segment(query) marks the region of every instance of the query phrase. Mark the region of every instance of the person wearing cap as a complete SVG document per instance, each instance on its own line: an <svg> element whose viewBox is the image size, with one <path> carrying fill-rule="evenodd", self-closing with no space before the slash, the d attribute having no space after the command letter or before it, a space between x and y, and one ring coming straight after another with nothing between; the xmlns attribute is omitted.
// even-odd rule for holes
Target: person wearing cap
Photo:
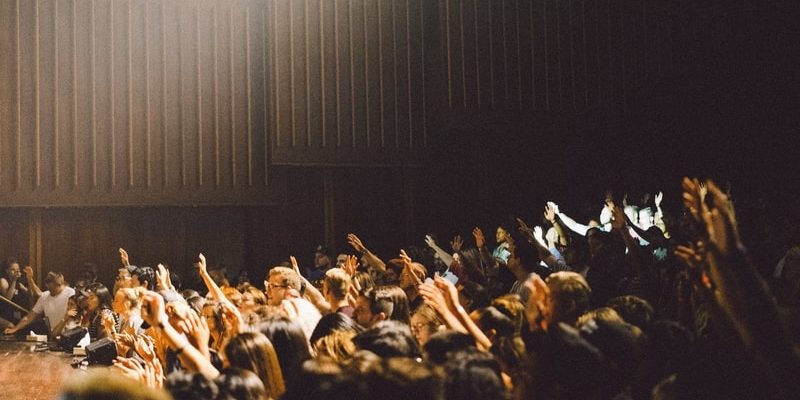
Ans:
<svg viewBox="0 0 800 400"><path fill-rule="evenodd" d="M45 286L48 290L44 291L30 312L24 317L14 326L6 329L5 334L10 335L15 334L26 327L38 318L42 316L46 317L49 321L61 321L67 313L69 298L75 294L75 290L67 285L62 274L54 272L49 272L44 279Z"/></svg>
<svg viewBox="0 0 800 400"><path fill-rule="evenodd" d="M306 273L306 278L312 282L318 281L324 278L326 272L334 266L332 260L326 247L322 245L318 245L315 249L314 263L314 267L307 270Z"/></svg>

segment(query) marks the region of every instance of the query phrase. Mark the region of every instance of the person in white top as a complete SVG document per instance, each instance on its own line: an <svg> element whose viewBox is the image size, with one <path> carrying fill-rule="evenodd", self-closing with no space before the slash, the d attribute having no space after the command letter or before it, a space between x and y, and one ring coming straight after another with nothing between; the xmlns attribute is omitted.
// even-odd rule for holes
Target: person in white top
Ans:
<svg viewBox="0 0 800 400"><path fill-rule="evenodd" d="M55 272L49 272L44 279L45 286L48 290L44 291L30 312L14 326L6 329L5 334L9 335L14 334L23 329L38 318L43 315L50 321L61 321L65 316L67 311L69 298L75 294L74 289L66 285L63 275Z"/></svg>

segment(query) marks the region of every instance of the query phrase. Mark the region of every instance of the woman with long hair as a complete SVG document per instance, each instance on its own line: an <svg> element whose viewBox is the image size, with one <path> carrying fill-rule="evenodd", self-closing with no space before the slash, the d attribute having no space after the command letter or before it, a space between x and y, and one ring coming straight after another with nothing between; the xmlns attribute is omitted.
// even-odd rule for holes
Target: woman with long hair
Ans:
<svg viewBox="0 0 800 400"><path fill-rule="evenodd" d="M227 364L231 367L246 369L257 374L263 383L269 398L278 399L286 390L283 374L276 351L271 342L264 334L257 332L245 332L231 338L225 348L225 357Z"/></svg>

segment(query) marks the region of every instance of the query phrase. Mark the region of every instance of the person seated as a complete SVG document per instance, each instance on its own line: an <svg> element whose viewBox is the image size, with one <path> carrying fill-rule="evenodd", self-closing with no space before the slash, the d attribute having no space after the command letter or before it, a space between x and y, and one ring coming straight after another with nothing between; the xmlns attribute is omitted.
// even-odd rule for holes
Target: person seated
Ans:
<svg viewBox="0 0 800 400"><path fill-rule="evenodd" d="M95 283L87 286L88 298L87 296L88 308L88 314L84 322L84 326L88 329L91 340L94 341L107 337L113 337L114 334L120 331L120 318L118 314L112 310L113 299L109 290L102 283Z"/></svg>
<svg viewBox="0 0 800 400"><path fill-rule="evenodd" d="M75 294L75 290L67 285L62 274L54 272L49 272L44 279L44 283L47 290L43 292L41 296L30 312L12 327L7 327L4 334L12 335L22 330L40 317L44 316L49 321L61 321L67 313L69 298Z"/></svg>

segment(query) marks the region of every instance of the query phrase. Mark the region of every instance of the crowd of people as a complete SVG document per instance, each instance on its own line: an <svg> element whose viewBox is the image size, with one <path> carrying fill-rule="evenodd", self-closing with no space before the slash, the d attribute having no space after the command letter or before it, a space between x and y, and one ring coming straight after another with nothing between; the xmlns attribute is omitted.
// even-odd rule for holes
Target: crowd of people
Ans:
<svg viewBox="0 0 800 400"><path fill-rule="evenodd" d="M683 210L664 215L661 192L642 205L606 199L596 218L582 225L550 201L544 205L541 220L532 225L518 218L515 226L497 226L494 243L488 242L482 229L474 228L469 239L456 235L448 246L426 235L425 246L400 248L396 257L381 257L354 233L346 237L355 254L329 255L324 247L318 248L314 267L302 268L293 256L286 263L266 269L263 286L221 275L200 253L195 266L204 290L182 289L178 277L165 266L132 266L127 253L120 248L121 268L111 289L88 275L69 287L60 273L50 272L43 278L45 292L36 287L32 269L9 261L0 282L0 295L18 302L36 299L28 315L6 305L2 309L6 335L21 332L44 315L54 338L75 327L86 329L91 340L112 339L119 355L109 371L95 371L62 388L62 399L406 399L673 399L738 398L793 399L800 393L800 335L794 325L800 308L800 246L789 249L770 277L759 273L741 240L731 199L713 181L683 180Z"/></svg>

